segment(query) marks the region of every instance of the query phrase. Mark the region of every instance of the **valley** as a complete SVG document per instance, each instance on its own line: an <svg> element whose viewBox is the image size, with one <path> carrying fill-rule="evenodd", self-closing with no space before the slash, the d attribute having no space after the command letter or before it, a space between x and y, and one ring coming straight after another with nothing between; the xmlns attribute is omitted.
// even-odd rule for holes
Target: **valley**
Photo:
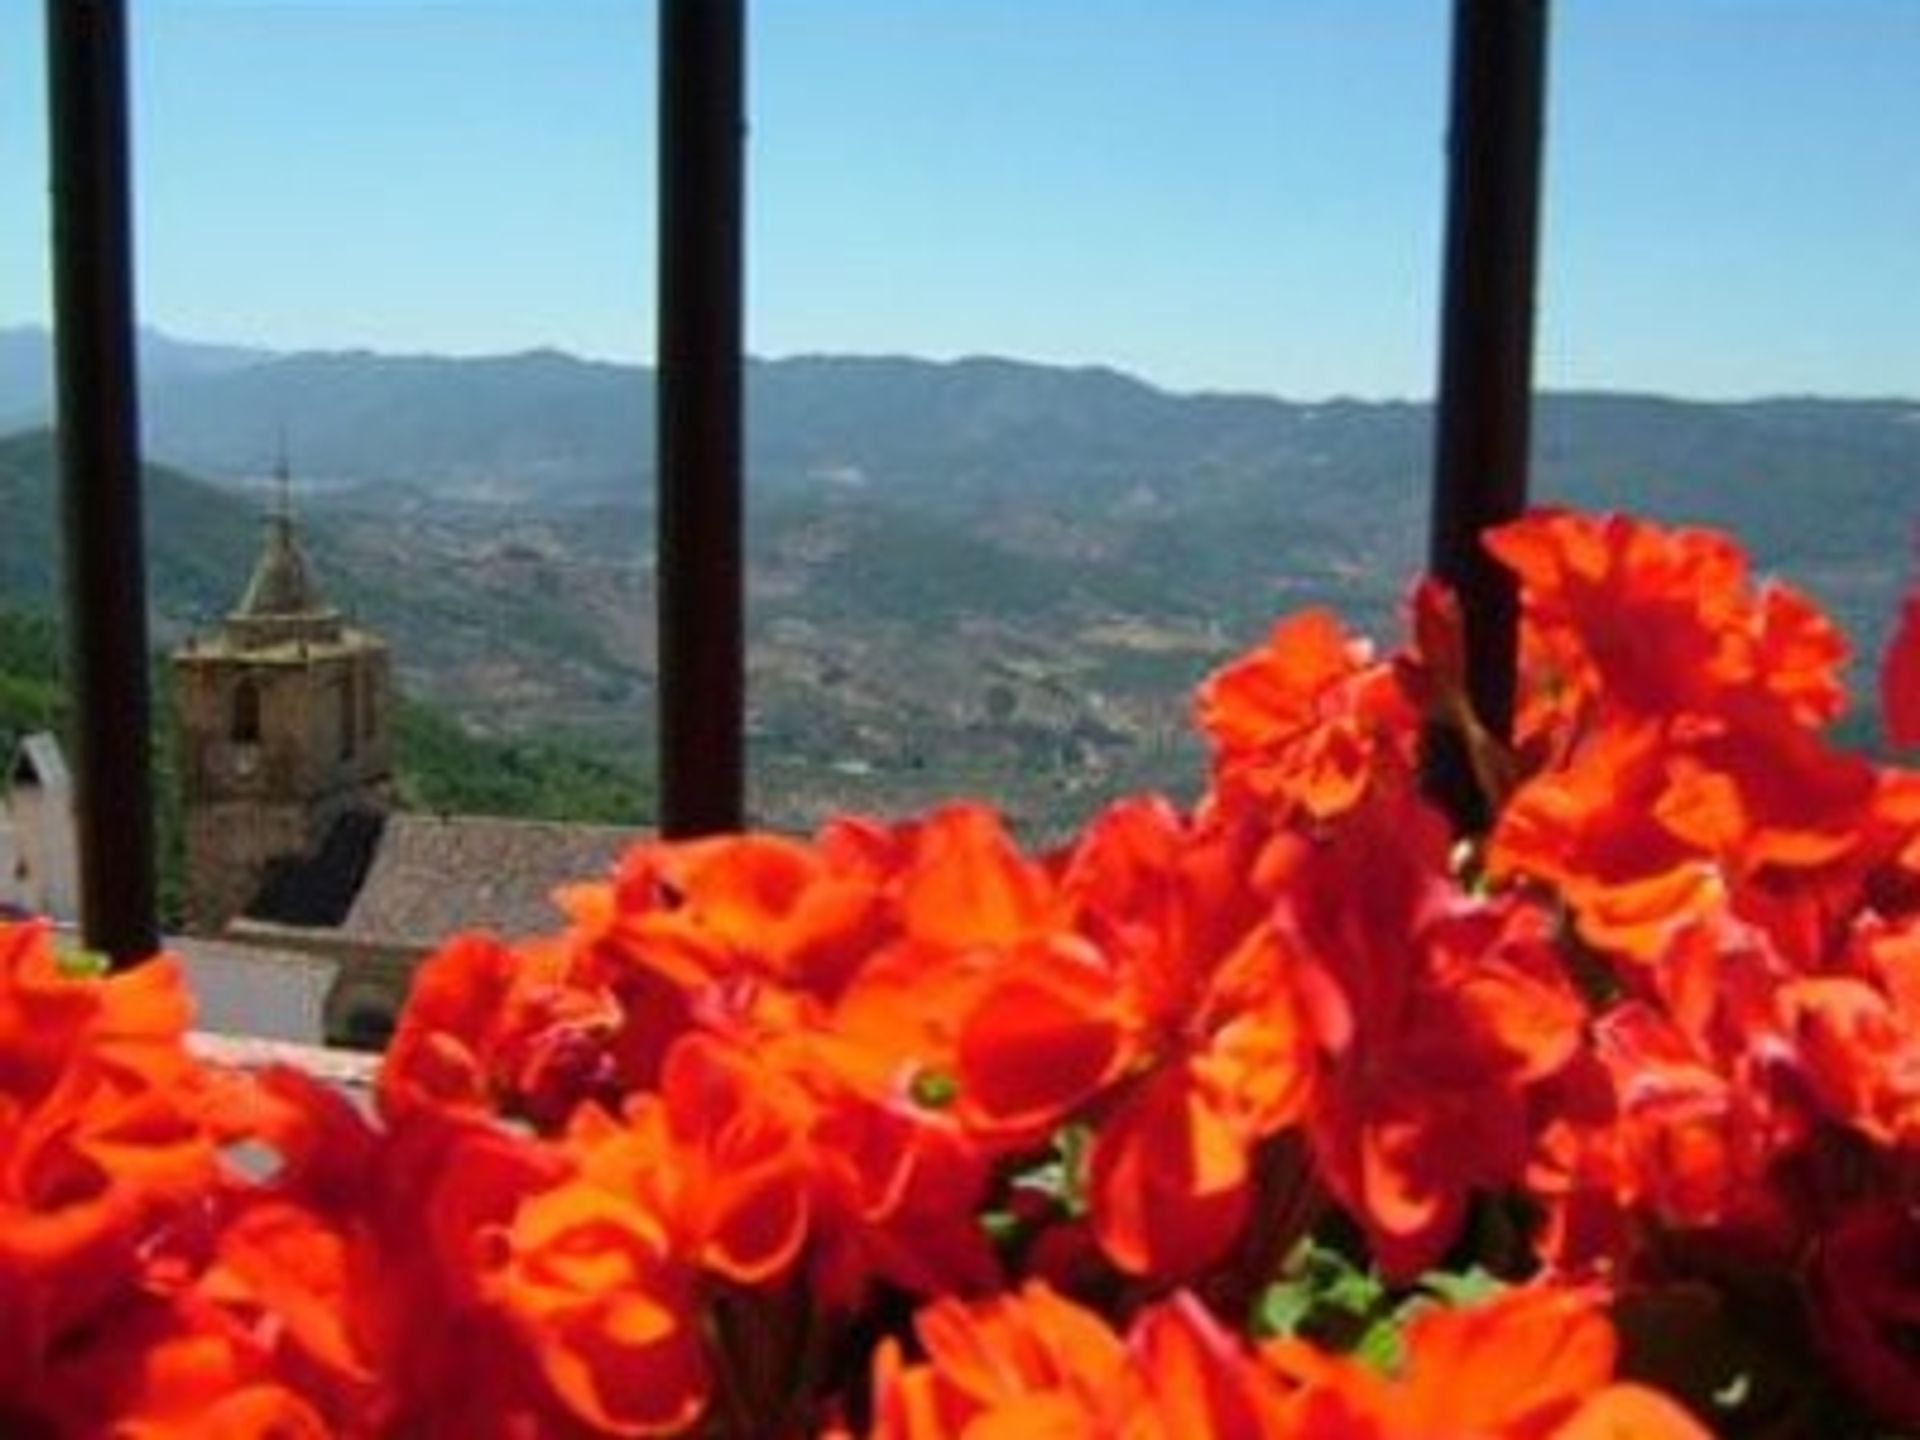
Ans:
<svg viewBox="0 0 1920 1440"><path fill-rule="evenodd" d="M1173 395L1111 372L1015 364L809 357L754 363L750 384L749 679L750 808L757 824L800 829L841 808L897 814L961 792L993 798L1034 838L1059 834L1109 796L1150 786L1189 794L1201 772L1185 718L1192 684L1292 606L1327 603L1358 628L1391 641L1399 598L1421 555L1429 433L1424 405L1346 401L1304 406L1255 396ZM332 598L392 641L401 685L479 738L556 744L644 769L652 756L653 588L647 373L546 353L484 361L192 352L149 369L150 572L158 644L210 623L234 598L251 562L277 425L290 435L304 538ZM1536 496L1735 528L1757 558L1821 598L1872 656L1911 567L1910 533L1920 510L1920 404L1901 400L1702 404L1627 395L1547 395L1536 412ZM0 440L0 502L15 519L0 561L0 604L52 595L51 453L44 432ZM35 402L19 362L0 363L0 413L31 425Z"/></svg>

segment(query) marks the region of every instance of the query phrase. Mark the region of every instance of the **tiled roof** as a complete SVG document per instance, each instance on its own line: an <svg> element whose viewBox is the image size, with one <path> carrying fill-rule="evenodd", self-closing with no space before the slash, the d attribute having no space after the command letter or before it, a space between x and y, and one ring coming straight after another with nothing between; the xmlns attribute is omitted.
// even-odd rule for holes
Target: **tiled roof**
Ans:
<svg viewBox="0 0 1920 1440"><path fill-rule="evenodd" d="M511 937L555 929L561 917L549 898L557 886L606 874L625 850L647 833L635 828L469 817L436 817L398 813L389 817L366 879L341 927L349 935L432 942L459 928L489 928Z"/></svg>
<svg viewBox="0 0 1920 1440"><path fill-rule="evenodd" d="M269 517L265 545L236 613L249 616L292 616L317 614L326 609L318 584L295 536L291 517L283 513Z"/></svg>
<svg viewBox="0 0 1920 1440"><path fill-rule="evenodd" d="M648 833L636 828L476 817L393 814L370 827L370 817L346 817L310 862L277 869L248 913L248 919L332 929L345 938L381 944L430 946L457 929L484 928L515 937L556 929L562 918L549 899L556 886L606 874L623 851Z"/></svg>
<svg viewBox="0 0 1920 1440"><path fill-rule="evenodd" d="M71 788L70 776L58 738L49 732L35 732L22 737L13 761L11 779L14 784L37 784L47 790L66 790Z"/></svg>

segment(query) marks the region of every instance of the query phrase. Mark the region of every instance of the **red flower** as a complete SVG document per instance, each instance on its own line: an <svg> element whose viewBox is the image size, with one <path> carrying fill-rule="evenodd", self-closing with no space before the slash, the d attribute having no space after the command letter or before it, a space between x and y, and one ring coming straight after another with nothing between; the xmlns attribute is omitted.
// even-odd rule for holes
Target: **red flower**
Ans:
<svg viewBox="0 0 1920 1440"><path fill-rule="evenodd" d="M1100 1128L1089 1169L1096 1237L1105 1253L1125 1271L1164 1278L1188 1278L1232 1249L1246 1221L1249 1207L1249 1136L1227 1123L1183 1066L1164 1068L1130 1094Z"/></svg>
<svg viewBox="0 0 1920 1440"><path fill-rule="evenodd" d="M968 1305L944 1299L921 1310L914 1328L926 1360L908 1364L893 1341L883 1346L876 1363L874 1440L1103 1440L1185 1440L1198 1436L1289 1437L1306 1433L1282 1428L1280 1389L1192 1298L1180 1295L1141 1313L1124 1343L1093 1313L1061 1298L1043 1285L1029 1284L1021 1292Z"/></svg>
<svg viewBox="0 0 1920 1440"><path fill-rule="evenodd" d="M1801 977L1782 987L1782 1007L1788 1014L1802 1077L1827 1114L1885 1147L1904 1149L1920 1140L1920 917L1910 916L1895 924L1868 917L1858 920L1846 957L1847 972Z"/></svg>
<svg viewBox="0 0 1920 1440"><path fill-rule="evenodd" d="M603 940L687 991L714 982L755 976L832 999L877 941L882 882L887 874L886 838L852 821L828 826L814 843L770 835L750 834L682 842L658 842L635 847L623 860L611 885L595 896L590 887L570 891L567 904L579 914L599 908Z"/></svg>
<svg viewBox="0 0 1920 1440"><path fill-rule="evenodd" d="M138 1286L143 1256L218 1178L216 1150L229 1120L221 1089L202 1077L182 1045L189 1007L178 964L166 956L110 978L77 978L64 973L48 930L40 924L0 924L0 1392L17 1388L61 1339L128 1296Z"/></svg>
<svg viewBox="0 0 1920 1440"><path fill-rule="evenodd" d="M1664 527L1620 515L1590 516L1546 509L1490 532L1487 547L1519 576L1522 586L1530 690L1555 707L1606 719L1714 713L1733 692L1763 695L1797 725L1813 727L1835 718L1844 697L1838 677L1847 649L1838 631L1805 596L1775 584L1754 592L1742 551L1726 536L1706 530ZM1579 700L1575 709L1562 698L1569 692Z"/></svg>
<svg viewBox="0 0 1920 1440"><path fill-rule="evenodd" d="M576 1180L524 1200L499 1236L503 1259L490 1278L490 1288L519 1329L553 1392L568 1414L600 1433L627 1436L667 1435L688 1429L707 1406L709 1380L689 1271L674 1258L663 1222L643 1205L587 1181Z"/></svg>
<svg viewBox="0 0 1920 1440"><path fill-rule="evenodd" d="M1614 1382L1617 1344L1612 1327L1591 1292L1541 1286L1516 1288L1468 1309L1434 1308L1421 1312L1407 1325L1405 1362L1391 1378L1351 1360L1326 1355L1295 1339L1270 1342L1263 1352L1269 1363L1300 1386L1289 1405L1302 1434L1334 1440L1423 1440L1441 1436L1482 1437L1486 1440L1600 1440L1608 1435L1646 1440L1704 1440L1709 1433L1678 1406L1642 1387Z"/></svg>
<svg viewBox="0 0 1920 1440"><path fill-rule="evenodd" d="M349 1431L275 1374L267 1353L248 1328L215 1307L190 1296L162 1300L142 1295L103 1315L83 1344L67 1348L51 1362L39 1392L25 1413L9 1408L24 1398L16 1389L0 1400L0 1422L11 1436L111 1435L136 1440L327 1440Z"/></svg>
<svg viewBox="0 0 1920 1440"><path fill-rule="evenodd" d="M1740 904L1743 892L1763 882L1773 897L1784 883L1818 883L1824 871L1851 861L1869 832L1876 795L1874 773L1862 762L1829 749L1816 736L1753 707L1733 706L1727 719L1694 725L1624 724L1601 731L1564 769L1538 775L1518 789L1498 821L1487 853L1489 869L1500 878L1524 876L1551 886L1564 898L1589 943L1633 960L1648 962L1686 923Z"/></svg>
<svg viewBox="0 0 1920 1440"><path fill-rule="evenodd" d="M1880 1420L1904 1430L1920 1425L1920 1367L1914 1360L1916 1341L1920 1339L1920 1221L1909 1206L1887 1203L1860 1207L1845 1217L1831 1234L1819 1239L1809 1278L1814 1333L1823 1358Z"/></svg>
<svg viewBox="0 0 1920 1440"><path fill-rule="evenodd" d="M1209 676L1196 695L1197 722L1214 747L1214 783L1223 798L1246 798L1279 812L1326 820L1352 808L1380 781L1401 785L1411 773L1418 716L1402 694L1390 665L1373 661L1367 643L1350 638L1330 612L1310 609L1277 623L1264 646Z"/></svg>
<svg viewBox="0 0 1920 1440"><path fill-rule="evenodd" d="M1578 1048L1585 1009L1568 985L1544 915L1512 898L1476 902L1460 894L1443 872L1445 830L1435 815L1405 804L1372 807L1301 859L1281 894L1276 924L1293 961L1320 1056L1321 1077L1307 1126L1326 1184L1365 1227L1375 1256L1390 1275L1409 1276L1433 1262L1455 1235L1472 1191L1499 1189L1520 1178L1530 1146L1529 1090L1568 1064Z"/></svg>
<svg viewBox="0 0 1920 1440"><path fill-rule="evenodd" d="M691 1032L667 1056L660 1093L634 1096L620 1122L590 1107L577 1113L567 1144L580 1160L583 1179L613 1194L641 1200L668 1232L675 1255L732 1281L753 1286L779 1277L793 1268L807 1235L812 1171L806 1144L815 1120L815 1107L788 1078L711 1037Z"/></svg>
<svg viewBox="0 0 1920 1440"><path fill-rule="evenodd" d="M1899 617L1883 658L1880 679L1881 717L1886 736L1892 743L1903 746L1920 745L1920 592L1913 592L1903 600Z"/></svg>
<svg viewBox="0 0 1920 1440"><path fill-rule="evenodd" d="M899 929L890 943L872 955L844 991L824 1025L832 1039L832 1063L876 1100L951 1089L945 1100L968 1131L1001 1148L1043 1137L1061 1116L1099 1089L1126 1062L1124 1019L1111 964L1072 928L1074 901L1045 868L1022 855L991 812L979 806L949 806L909 829L894 891Z"/></svg>
<svg viewBox="0 0 1920 1440"><path fill-rule="evenodd" d="M407 1004L379 1071L378 1094L383 1115L394 1120L425 1106L476 1115L518 1112L549 1128L558 1128L578 1103L605 1094L611 1083L606 1053L624 1014L607 989L580 982L573 973L571 951L548 940L510 948L490 935L471 933L453 937L422 963L412 980Z"/></svg>
<svg viewBox="0 0 1920 1440"><path fill-rule="evenodd" d="M268 1114L262 1135L283 1157L268 1183L236 1194L224 1208L211 1264L193 1288L200 1297L252 1322L270 1345L278 1374L298 1377L325 1413L351 1418L346 1433L511 1437L535 1433L560 1433L573 1401L545 1374L546 1344L536 1344L505 1277L540 1248L517 1230L524 1209L571 1183L572 1163L558 1148L475 1117L424 1107L410 1111L384 1130L374 1128L344 1097L297 1073L280 1070L264 1081L277 1108Z"/></svg>
<svg viewBox="0 0 1920 1440"><path fill-rule="evenodd" d="M1261 831L1232 823L1190 824L1162 802L1144 800L1116 805L1097 820L1068 860L1062 884L1082 905L1079 927L1111 967L1109 985L1125 1015L1130 1074L1095 1134L1090 1171L1095 1236L1111 1260L1130 1273L1183 1280L1221 1259L1239 1240L1250 1202L1249 1181L1253 1148L1299 1121L1308 1101L1313 1073L1306 1030L1280 948L1268 920L1271 906L1254 882Z"/></svg>

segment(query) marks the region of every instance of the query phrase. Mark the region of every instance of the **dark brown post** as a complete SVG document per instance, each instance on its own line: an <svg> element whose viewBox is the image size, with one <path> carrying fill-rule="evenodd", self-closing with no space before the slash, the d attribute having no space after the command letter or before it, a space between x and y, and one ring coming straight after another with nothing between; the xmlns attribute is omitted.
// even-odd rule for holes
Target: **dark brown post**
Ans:
<svg viewBox="0 0 1920 1440"><path fill-rule="evenodd" d="M83 943L125 967L157 949L153 812L150 776L150 705L135 363L124 0L47 0L57 425L64 529L66 603Z"/></svg>
<svg viewBox="0 0 1920 1440"><path fill-rule="evenodd" d="M662 0L660 27L657 598L660 713L660 821L663 834L684 836L738 829L742 821L744 778L744 597L742 551L742 451L744 108L744 0Z"/></svg>
<svg viewBox="0 0 1920 1440"><path fill-rule="evenodd" d="M1515 692L1518 596L1510 578L1480 546L1483 531L1519 514L1526 505L1548 0L1455 0L1442 334L1430 551L1431 572L1454 587L1466 616L1469 691L1482 722L1498 737L1510 734ZM1483 829L1489 818L1456 734L1429 734L1428 789L1464 829Z"/></svg>

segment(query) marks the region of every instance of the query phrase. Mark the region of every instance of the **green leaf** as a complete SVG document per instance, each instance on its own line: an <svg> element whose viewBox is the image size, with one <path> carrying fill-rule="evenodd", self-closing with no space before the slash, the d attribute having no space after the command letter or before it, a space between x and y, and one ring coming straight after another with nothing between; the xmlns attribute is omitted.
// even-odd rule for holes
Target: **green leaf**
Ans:
<svg viewBox="0 0 1920 1440"><path fill-rule="evenodd" d="M76 945L57 944L55 950L56 963L62 975L68 979L82 980L103 978L111 972L110 958L104 953Z"/></svg>
<svg viewBox="0 0 1920 1440"><path fill-rule="evenodd" d="M1256 1301L1252 1325L1255 1335L1262 1339L1293 1336L1301 1332L1320 1300L1310 1287L1300 1280L1289 1280L1270 1285Z"/></svg>
<svg viewBox="0 0 1920 1440"><path fill-rule="evenodd" d="M1281 1278L1266 1288L1256 1300L1251 1318L1252 1328L1262 1337L1300 1335L1337 1350L1346 1350L1363 1340L1369 1327L1390 1309L1390 1296L1378 1277L1360 1268L1339 1250L1317 1244L1310 1238L1302 1242L1287 1259Z"/></svg>
<svg viewBox="0 0 1920 1440"><path fill-rule="evenodd" d="M1009 1245L1020 1238L1024 1226L1018 1216L1007 1210L996 1210L982 1214L979 1221L980 1228L990 1241L999 1247Z"/></svg>
<svg viewBox="0 0 1920 1440"><path fill-rule="evenodd" d="M909 1087L910 1096L917 1105L929 1109L942 1109L952 1104L958 1094L958 1083L952 1076L934 1069L922 1069L914 1075Z"/></svg>
<svg viewBox="0 0 1920 1440"><path fill-rule="evenodd" d="M1374 1369L1389 1375L1398 1373L1405 1363L1406 1351L1404 1336L1404 1323L1410 1313L1405 1306L1393 1312L1382 1316L1369 1325L1351 1351L1354 1358Z"/></svg>
<svg viewBox="0 0 1920 1440"><path fill-rule="evenodd" d="M1092 1205L1087 1191L1089 1163L1093 1137L1092 1128L1085 1124L1071 1124L1060 1128L1053 1137L1054 1157L1035 1172L1030 1183L1054 1197L1069 1217L1076 1219L1086 1217Z"/></svg>
<svg viewBox="0 0 1920 1440"><path fill-rule="evenodd" d="M1385 1288L1375 1276L1349 1267L1332 1277L1322 1293L1325 1302L1358 1315L1368 1314L1385 1300Z"/></svg>
<svg viewBox="0 0 1920 1440"><path fill-rule="evenodd" d="M1465 1271L1458 1273L1440 1271L1430 1272L1419 1280L1420 1288L1451 1307L1463 1307L1477 1305L1489 1299L1506 1287L1500 1279L1478 1264Z"/></svg>

